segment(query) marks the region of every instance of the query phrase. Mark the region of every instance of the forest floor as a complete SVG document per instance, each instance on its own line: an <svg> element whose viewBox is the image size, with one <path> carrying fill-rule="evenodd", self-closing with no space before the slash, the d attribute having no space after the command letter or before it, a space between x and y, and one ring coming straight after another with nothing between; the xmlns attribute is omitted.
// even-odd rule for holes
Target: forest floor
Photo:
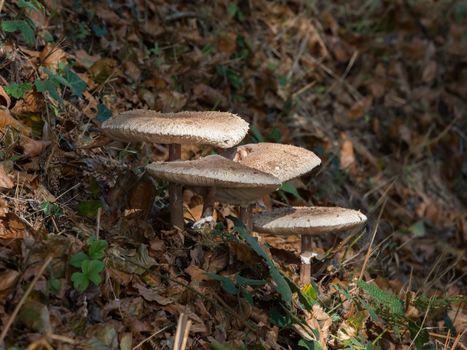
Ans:
<svg viewBox="0 0 467 350"><path fill-rule="evenodd" d="M185 313L191 322L186 347L193 349L466 349L467 321L466 299L467 187L466 135L467 125L467 5L461 1L441 0L294 1L234 0L192 2L156 0L152 1L21 0L0 2L0 320L0 349L181 349L173 345L179 315ZM167 185L144 175L144 165L168 157L166 146L115 142L101 133L100 123L119 112L137 107L165 112L219 110L232 111L250 122L251 131L244 142L280 142L312 149L323 161L312 173L288 184L264 201L266 206L295 205L339 206L361 210L370 220L363 233L316 236L311 285L298 289L299 237L258 237L260 244L227 216L237 214L237 208L219 203L215 209L217 228L200 232L189 226L201 216L202 198L189 190L184 193L187 227L184 233L169 228ZM182 154L186 160L213 152L211 147L183 147Z"/></svg>

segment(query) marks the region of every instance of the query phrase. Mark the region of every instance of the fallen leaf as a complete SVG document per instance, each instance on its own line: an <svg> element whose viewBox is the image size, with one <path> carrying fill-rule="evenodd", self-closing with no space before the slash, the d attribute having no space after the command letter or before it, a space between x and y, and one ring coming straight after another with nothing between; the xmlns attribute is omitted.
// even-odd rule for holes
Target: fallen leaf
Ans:
<svg viewBox="0 0 467 350"><path fill-rule="evenodd" d="M10 189L14 187L14 183L13 182L9 176L5 168L1 163L0 165L0 190L3 189Z"/></svg>
<svg viewBox="0 0 467 350"><path fill-rule="evenodd" d="M366 97L356 102L350 109L348 113L349 118L352 120L356 120L364 116L372 105L372 96L366 96Z"/></svg>
<svg viewBox="0 0 467 350"><path fill-rule="evenodd" d="M41 52L39 56L43 66L49 68L57 69L60 63L66 63L66 53L62 49L55 45L51 44L47 44Z"/></svg>
<svg viewBox="0 0 467 350"><path fill-rule="evenodd" d="M11 127L16 129L25 135L29 135L30 133L30 129L19 121L15 119L11 116L10 111L7 109L0 108L0 131L8 127Z"/></svg>
<svg viewBox="0 0 467 350"><path fill-rule="evenodd" d="M40 141L32 139L26 136L21 136L21 145L23 148L23 154L28 157L32 158L41 154L47 146L51 144L51 142L49 141Z"/></svg>
<svg viewBox="0 0 467 350"><path fill-rule="evenodd" d="M21 273L15 270L8 269L0 272L0 299L4 299L9 292L15 285Z"/></svg>
<svg viewBox="0 0 467 350"><path fill-rule="evenodd" d="M2 86L0 86L0 95L1 99L0 100L0 104L4 106L8 109L11 103L11 100L8 94L7 94ZM3 102L2 100L3 98Z"/></svg>
<svg viewBox="0 0 467 350"><path fill-rule="evenodd" d="M344 135L343 137L344 139L341 146L340 153L340 165L342 169L347 169L355 166L355 157L353 145L352 141L349 139Z"/></svg>

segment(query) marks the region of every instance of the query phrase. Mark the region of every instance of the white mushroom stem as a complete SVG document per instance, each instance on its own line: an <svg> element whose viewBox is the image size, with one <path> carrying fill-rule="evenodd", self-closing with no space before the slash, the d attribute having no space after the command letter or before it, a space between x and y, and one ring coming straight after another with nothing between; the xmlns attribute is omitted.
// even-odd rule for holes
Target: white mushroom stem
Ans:
<svg viewBox="0 0 467 350"><path fill-rule="evenodd" d="M215 200L215 187L211 187L205 191L203 191L203 210L202 217L203 219L210 216L212 217L213 215L213 208Z"/></svg>
<svg viewBox="0 0 467 350"><path fill-rule="evenodd" d="M171 221L172 226L177 228L183 230L184 226L183 201L182 185L170 182L168 187L169 195L169 205ZM181 144L169 144L169 161L180 160L181 158Z"/></svg>
<svg viewBox="0 0 467 350"><path fill-rule="evenodd" d="M311 283L311 258L313 257L312 248L312 235L302 234L301 237L301 258L300 281L303 287Z"/></svg>
<svg viewBox="0 0 467 350"><path fill-rule="evenodd" d="M240 219L245 226L249 231L251 231L253 227L252 222L252 206L250 205L246 205L248 206L241 206L240 209Z"/></svg>

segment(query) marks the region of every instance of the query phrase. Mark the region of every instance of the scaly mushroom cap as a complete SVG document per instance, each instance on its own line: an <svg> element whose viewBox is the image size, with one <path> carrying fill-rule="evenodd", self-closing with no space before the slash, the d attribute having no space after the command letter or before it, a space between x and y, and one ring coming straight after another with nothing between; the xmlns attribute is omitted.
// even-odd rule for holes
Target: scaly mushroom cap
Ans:
<svg viewBox="0 0 467 350"><path fill-rule="evenodd" d="M145 141L154 143L173 144L202 144L211 145L222 148L229 148L234 146L240 142L245 136L248 131L249 124L237 115L226 112L195 112L161 113L149 110L131 110L119 114L103 122L102 129L110 136L119 140L130 142L134 142Z"/></svg>
<svg viewBox="0 0 467 350"><path fill-rule="evenodd" d="M320 164L321 160L312 152L303 148L289 145L270 143L260 143L256 144L248 144L237 147L237 152L238 162L244 165L257 169L275 176L284 182L307 173Z"/></svg>
<svg viewBox="0 0 467 350"><path fill-rule="evenodd" d="M189 161L156 162L149 164L146 168L151 175L157 178L168 181L196 187L211 187L215 188L215 192L214 197L219 201L232 204L247 204L255 201L259 199L263 196L276 190L280 185L280 180L272 175L263 172L243 165L218 155L212 155L197 160Z"/></svg>
<svg viewBox="0 0 467 350"><path fill-rule="evenodd" d="M334 207L294 207L288 208L273 209L273 211L263 212L253 217L253 227L255 231L264 233L285 235L298 234L304 235L328 233L333 232L339 232L355 228L363 225L367 219L361 212L349 209Z"/></svg>

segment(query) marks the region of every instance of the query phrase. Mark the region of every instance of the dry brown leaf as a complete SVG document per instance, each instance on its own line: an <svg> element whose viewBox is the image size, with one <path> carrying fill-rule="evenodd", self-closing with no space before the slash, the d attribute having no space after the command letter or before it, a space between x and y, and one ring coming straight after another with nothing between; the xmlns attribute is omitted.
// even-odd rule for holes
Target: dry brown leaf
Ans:
<svg viewBox="0 0 467 350"><path fill-rule="evenodd" d="M61 63L66 63L66 54L62 49L55 45L51 44L47 44L41 52L39 56L43 66L49 68L57 69L58 65Z"/></svg>
<svg viewBox="0 0 467 350"><path fill-rule="evenodd" d="M14 115L37 114L41 114L44 108L45 104L42 94L38 93L33 90L28 90L25 94L22 99L18 100L14 106L11 111Z"/></svg>
<svg viewBox="0 0 467 350"><path fill-rule="evenodd" d="M344 134L343 136L343 140L340 151L340 163L341 169L345 169L354 170L356 164L354 163L356 162L353 145L352 141Z"/></svg>
<svg viewBox="0 0 467 350"><path fill-rule="evenodd" d="M371 96L367 96L361 100L357 101L350 109L348 113L349 118L353 120L356 120L364 116L367 111L368 111L372 104L372 98Z"/></svg>
<svg viewBox="0 0 467 350"><path fill-rule="evenodd" d="M11 103L11 100L9 96L5 91L3 87L0 84L0 104L4 106L8 109Z"/></svg>
<svg viewBox="0 0 467 350"><path fill-rule="evenodd" d="M84 50L81 49L76 51L73 53L78 64L88 69L101 58L99 55L90 55Z"/></svg>
<svg viewBox="0 0 467 350"><path fill-rule="evenodd" d="M423 70L422 77L422 81L428 84L432 84L436 77L437 73L437 65L436 61L429 61L425 66Z"/></svg>
<svg viewBox="0 0 467 350"><path fill-rule="evenodd" d="M3 189L10 189L14 187L14 183L13 182L10 178L5 168L1 163L0 165L0 190Z"/></svg>
<svg viewBox="0 0 467 350"><path fill-rule="evenodd" d="M30 133L30 129L19 121L15 119L11 116L10 111L7 109L0 108L0 131L3 131L5 128L10 127L14 128L21 132L21 133L25 135L29 135Z"/></svg>
<svg viewBox="0 0 467 350"><path fill-rule="evenodd" d="M145 300L150 301L154 301L163 306L168 305L174 303L174 301L172 298L168 298L163 296L159 294L157 290L149 288L143 287L145 286L138 284L134 284L137 289L139 293Z"/></svg>
<svg viewBox="0 0 467 350"><path fill-rule="evenodd" d="M233 54L236 50L237 45L236 44L237 33L223 33L218 36L216 44L218 51L223 54L227 56L229 56Z"/></svg>
<svg viewBox="0 0 467 350"><path fill-rule="evenodd" d="M44 151L47 146L51 144L51 142L49 141L40 141L32 139L26 136L21 136L21 145L23 148L23 154L28 157L32 158L39 155Z"/></svg>
<svg viewBox="0 0 467 350"><path fill-rule="evenodd" d="M8 293L10 289L14 287L18 279L21 274L17 271L8 269L9 270L1 271L0 274L0 298L4 298Z"/></svg>
<svg viewBox="0 0 467 350"><path fill-rule="evenodd" d="M199 282L204 281L209 279L207 275L206 271L205 271L199 267L194 265L189 265L184 271L190 275L192 281Z"/></svg>

